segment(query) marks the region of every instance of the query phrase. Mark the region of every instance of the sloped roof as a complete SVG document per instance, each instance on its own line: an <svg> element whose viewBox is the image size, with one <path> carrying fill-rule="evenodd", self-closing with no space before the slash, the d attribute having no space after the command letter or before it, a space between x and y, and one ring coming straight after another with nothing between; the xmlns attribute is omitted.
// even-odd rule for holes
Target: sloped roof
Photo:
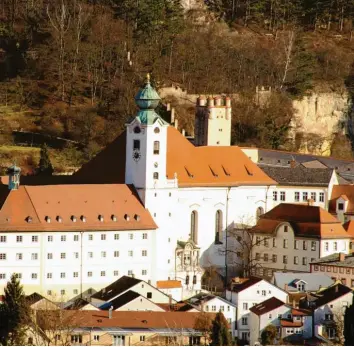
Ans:
<svg viewBox="0 0 354 347"><path fill-rule="evenodd" d="M54 231L97 230L143 230L156 229L157 227L149 212L144 207L132 186L115 184L99 185L86 185L20 186L18 190L7 191L0 213L0 231ZM101 222L99 216L104 216ZM112 216L117 217L115 222Z"/></svg>
<svg viewBox="0 0 354 347"><path fill-rule="evenodd" d="M75 329L84 328L97 329L114 328L137 329L147 330L152 329L167 329L170 331L178 329L194 329L197 321L200 317L200 312L167 312L133 311L113 311L110 319L107 311L92 311L88 310L78 311L66 310L60 313L63 315L63 320L68 320L68 324L72 325ZM206 313L211 319L215 319L216 313ZM58 315L58 312L53 312L54 317ZM48 319L48 313L47 311L44 317Z"/></svg>
<svg viewBox="0 0 354 347"><path fill-rule="evenodd" d="M115 310L125 305L135 299L141 296L141 295L131 290L128 290L128 291L119 296L112 300L100 306L101 309L106 310L110 309L110 307L113 307L113 310Z"/></svg>
<svg viewBox="0 0 354 347"><path fill-rule="evenodd" d="M182 286L181 281L177 280L167 280L163 281L157 281L156 286L157 288L162 289L180 288L182 288Z"/></svg>
<svg viewBox="0 0 354 347"><path fill-rule="evenodd" d="M173 127L168 127L167 150L167 175L168 179L173 179L176 172L178 181L180 187L207 186L227 186L250 185L272 185L277 183L270 178L255 164L245 155L239 147L235 146L202 146L196 147L191 143Z"/></svg>
<svg viewBox="0 0 354 347"><path fill-rule="evenodd" d="M108 301L113 298L131 288L142 281L142 280L127 276L122 276L117 280L98 292L91 296L91 298L98 299L104 301Z"/></svg>
<svg viewBox="0 0 354 347"><path fill-rule="evenodd" d="M236 146L204 146L196 147L192 144L180 133L173 127L169 126L167 129L167 169L166 173L168 179L174 179L175 173L177 174L179 187L218 186L259 185L272 185L277 183L270 178L242 152L240 148ZM75 179L79 179L84 183L125 183L126 137L126 131L120 135L120 136L74 174Z"/></svg>
<svg viewBox="0 0 354 347"><path fill-rule="evenodd" d="M252 277L248 279L247 280L240 283L232 282L229 287L229 290L232 290L230 291L238 293L258 283L264 279L256 277Z"/></svg>
<svg viewBox="0 0 354 347"><path fill-rule="evenodd" d="M345 195L348 201L348 206L346 211L344 212L347 214L354 214L354 185L335 185L333 187L329 203L329 212L334 213L336 213L336 200L343 195Z"/></svg>
<svg viewBox="0 0 354 347"><path fill-rule="evenodd" d="M36 292L35 292L31 294L27 296L26 295L26 300L29 306L30 306L42 300L43 299L45 299L42 295Z"/></svg>
<svg viewBox="0 0 354 347"><path fill-rule="evenodd" d="M290 186L310 186L327 187L330 181L334 170L326 168L322 169L307 168L300 165L294 168L290 167L271 166L259 165L259 166L268 176L277 181L279 185Z"/></svg>
<svg viewBox="0 0 354 347"><path fill-rule="evenodd" d="M350 267L354 267L354 255L352 254L344 255L344 261L340 261L340 253L336 253L320 258L310 263L315 264L317 264L337 266Z"/></svg>
<svg viewBox="0 0 354 347"><path fill-rule="evenodd" d="M274 272L274 284L280 288L284 289L285 285L288 285L288 291L297 290L294 284L295 279L300 279L306 282L306 291L317 291L321 285L321 287L327 287L333 284L334 282L329 276L324 274L310 273L306 273L300 272L302 273L280 272Z"/></svg>
<svg viewBox="0 0 354 347"><path fill-rule="evenodd" d="M348 235L352 237L353 239L354 237L354 221L352 220L351 220L347 221L347 222L343 224L344 229L347 231Z"/></svg>
<svg viewBox="0 0 354 347"><path fill-rule="evenodd" d="M81 298L78 298L72 302L67 306L65 306L65 309L68 310L78 310L84 307L89 304L91 303Z"/></svg>
<svg viewBox="0 0 354 347"><path fill-rule="evenodd" d="M264 301L259 304L254 306L250 308L250 311L259 316L267 313L273 310L286 304L280 300L274 297L271 297L271 298Z"/></svg>
<svg viewBox="0 0 354 347"><path fill-rule="evenodd" d="M336 218L321 207L315 206L281 203L268 212L262 215L255 226L251 230L252 232L268 234L273 234L280 223L289 222L294 230L296 236L315 238L350 238L350 237L341 224Z"/></svg>

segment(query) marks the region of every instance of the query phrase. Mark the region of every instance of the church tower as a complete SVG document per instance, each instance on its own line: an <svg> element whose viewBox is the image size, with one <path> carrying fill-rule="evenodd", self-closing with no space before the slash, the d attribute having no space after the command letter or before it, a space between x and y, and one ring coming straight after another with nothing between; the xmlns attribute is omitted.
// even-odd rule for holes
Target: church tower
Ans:
<svg viewBox="0 0 354 347"><path fill-rule="evenodd" d="M144 198L141 193L147 189L154 189L162 187L166 184L167 129L169 125L157 114L155 110L160 101L160 97L154 88L150 85L150 76L148 75L144 86L138 93L135 98L136 103L139 109L134 118L127 124L126 147L126 165L125 182L128 184L133 184L143 199Z"/></svg>
<svg viewBox="0 0 354 347"><path fill-rule="evenodd" d="M231 99L228 97L223 98L219 96L207 98L203 95L198 98L196 106L195 127L195 138L194 142L196 146L231 146Z"/></svg>

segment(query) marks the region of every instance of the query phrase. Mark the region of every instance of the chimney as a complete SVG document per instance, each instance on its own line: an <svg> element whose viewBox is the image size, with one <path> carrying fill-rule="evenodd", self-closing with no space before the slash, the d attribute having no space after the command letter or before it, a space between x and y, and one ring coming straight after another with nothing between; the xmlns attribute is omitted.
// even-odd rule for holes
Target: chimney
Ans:
<svg viewBox="0 0 354 347"><path fill-rule="evenodd" d="M292 304L293 308L296 308L296 301L294 297Z"/></svg>
<svg viewBox="0 0 354 347"><path fill-rule="evenodd" d="M182 129L182 134L185 138L185 129Z"/></svg>
<svg viewBox="0 0 354 347"><path fill-rule="evenodd" d="M286 291L287 293L288 289L288 284L284 284L284 291Z"/></svg>
<svg viewBox="0 0 354 347"><path fill-rule="evenodd" d="M335 292L338 293L338 283L335 287Z"/></svg>
<svg viewBox="0 0 354 347"><path fill-rule="evenodd" d="M172 310L172 295L169 295L169 306L171 312Z"/></svg>
<svg viewBox="0 0 354 347"><path fill-rule="evenodd" d="M231 107L231 98L230 97L226 97L225 100L225 106L227 107Z"/></svg>
<svg viewBox="0 0 354 347"><path fill-rule="evenodd" d="M344 262L345 260L345 254L343 253L339 253L339 260L340 262Z"/></svg>
<svg viewBox="0 0 354 347"><path fill-rule="evenodd" d="M173 106L170 111L171 111L171 123L172 125L175 121L175 109Z"/></svg>
<svg viewBox="0 0 354 347"><path fill-rule="evenodd" d="M313 206L314 204L314 200L310 198L309 200L308 198L308 206Z"/></svg>
<svg viewBox="0 0 354 347"><path fill-rule="evenodd" d="M208 97L208 107L214 107L214 101L213 97L209 96L211 97Z"/></svg>
<svg viewBox="0 0 354 347"><path fill-rule="evenodd" d="M112 315L113 307L112 305L108 311L109 313L109 319L112 319Z"/></svg>
<svg viewBox="0 0 354 347"><path fill-rule="evenodd" d="M291 168L295 168L296 166L296 162L293 158L290 162L290 166Z"/></svg>
<svg viewBox="0 0 354 347"><path fill-rule="evenodd" d="M166 105L166 111L171 111L171 105L172 104L168 103Z"/></svg>
<svg viewBox="0 0 354 347"><path fill-rule="evenodd" d="M203 95L199 96L199 97L197 101L197 107L198 105L201 106L205 106L206 104L206 99L204 95Z"/></svg>
<svg viewBox="0 0 354 347"><path fill-rule="evenodd" d="M174 122L174 126L178 131L178 120L179 119L175 118Z"/></svg>
<svg viewBox="0 0 354 347"><path fill-rule="evenodd" d="M220 96L216 96L214 99L215 105L217 106L221 106L221 100Z"/></svg>

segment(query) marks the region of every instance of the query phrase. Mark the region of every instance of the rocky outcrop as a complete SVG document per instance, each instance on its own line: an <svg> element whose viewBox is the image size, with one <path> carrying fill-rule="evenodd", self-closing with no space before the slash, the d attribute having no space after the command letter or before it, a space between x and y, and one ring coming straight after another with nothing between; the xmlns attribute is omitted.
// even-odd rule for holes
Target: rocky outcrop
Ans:
<svg viewBox="0 0 354 347"><path fill-rule="evenodd" d="M350 112L351 98L347 93L314 93L299 100L294 100L293 105L295 112L294 118L292 124L291 136L295 142L296 146L300 152L324 155L331 155L330 151L333 140L337 133L347 134L351 128Z"/></svg>

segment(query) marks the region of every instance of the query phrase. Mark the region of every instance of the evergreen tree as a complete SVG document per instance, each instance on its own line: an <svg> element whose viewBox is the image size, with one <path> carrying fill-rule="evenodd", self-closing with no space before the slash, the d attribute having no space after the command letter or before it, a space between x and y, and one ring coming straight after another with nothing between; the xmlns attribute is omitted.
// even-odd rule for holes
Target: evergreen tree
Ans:
<svg viewBox="0 0 354 347"><path fill-rule="evenodd" d="M25 331L25 325L29 317L29 309L26 303L25 296L21 285L15 274L13 274L10 280L7 284L4 291L4 303L0 307L0 345L24 345Z"/></svg>
<svg viewBox="0 0 354 347"><path fill-rule="evenodd" d="M275 345L275 340L277 336L277 330L275 326L270 324L262 331L261 336L261 342L263 346L270 345Z"/></svg>
<svg viewBox="0 0 354 347"><path fill-rule="evenodd" d="M344 337L344 345L349 346L353 346L354 344L354 298L351 306L347 307L344 317L344 333L343 331Z"/></svg>
<svg viewBox="0 0 354 347"><path fill-rule="evenodd" d="M40 154L40 158L39 165L37 172L38 175L52 175L53 171L53 167L50 160L47 146L44 144L41 148Z"/></svg>
<svg viewBox="0 0 354 347"><path fill-rule="evenodd" d="M230 334L227 320L221 312L218 312L213 322L212 321L211 341L211 345L214 346L225 346L232 345L232 339Z"/></svg>

